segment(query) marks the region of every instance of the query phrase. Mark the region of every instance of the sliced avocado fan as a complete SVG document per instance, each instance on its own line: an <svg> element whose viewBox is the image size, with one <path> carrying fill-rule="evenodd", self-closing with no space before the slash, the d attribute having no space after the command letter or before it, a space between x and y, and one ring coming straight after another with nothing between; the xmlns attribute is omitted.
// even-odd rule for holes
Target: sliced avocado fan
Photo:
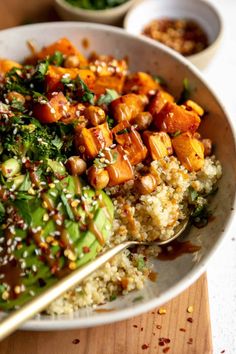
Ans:
<svg viewBox="0 0 236 354"><path fill-rule="evenodd" d="M49 286L68 273L94 259L103 248L111 234L114 212L111 200L103 191L96 191L86 185L76 176L68 176L60 180L56 179L46 186L45 191L41 189L40 193L31 195L23 192L20 188L13 199L8 198L5 203L1 201L1 207L5 209L7 214L5 218L7 222L2 225L0 232L0 256L2 260L0 267L0 310L10 310L18 307L25 303L30 298ZM27 184L25 180L21 185Z"/></svg>

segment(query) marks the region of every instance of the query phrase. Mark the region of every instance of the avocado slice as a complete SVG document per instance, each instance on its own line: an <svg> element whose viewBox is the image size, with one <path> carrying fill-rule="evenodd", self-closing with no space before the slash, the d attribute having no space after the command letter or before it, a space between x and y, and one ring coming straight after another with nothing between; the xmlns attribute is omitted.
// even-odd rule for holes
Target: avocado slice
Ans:
<svg viewBox="0 0 236 354"><path fill-rule="evenodd" d="M24 290L17 296L11 297L7 299L2 299L2 294L6 290L4 278L0 281L0 309L9 310L21 305L34 295L38 293L58 280L58 275L75 268L74 266L79 267L94 259L103 248L111 234L114 211L113 205L109 197L102 191L98 193L89 186L86 186L83 181L78 180L78 177L68 175L60 181L54 183L39 195L13 201L7 201L7 207L14 207L28 227L24 229L16 227L14 238L17 238L17 243L19 246L12 251L12 255L18 264L24 264L19 281ZM62 221L57 221L56 216L60 215ZM4 236L4 230L1 230L0 237ZM60 239L63 232L65 235L64 239ZM69 268L72 261L73 268Z"/></svg>

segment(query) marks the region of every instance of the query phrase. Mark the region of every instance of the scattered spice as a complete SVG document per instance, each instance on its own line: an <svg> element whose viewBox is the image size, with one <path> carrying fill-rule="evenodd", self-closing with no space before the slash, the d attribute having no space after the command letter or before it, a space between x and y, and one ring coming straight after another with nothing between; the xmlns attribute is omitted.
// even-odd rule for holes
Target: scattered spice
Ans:
<svg viewBox="0 0 236 354"><path fill-rule="evenodd" d="M192 317L188 317L187 320L188 322L193 323L193 318Z"/></svg>
<svg viewBox="0 0 236 354"><path fill-rule="evenodd" d="M187 311L188 313L192 313L193 311L193 306L191 305L192 306L188 306Z"/></svg>
<svg viewBox="0 0 236 354"><path fill-rule="evenodd" d="M149 347L149 345L145 344L143 344L141 348L144 350L148 349Z"/></svg>
<svg viewBox="0 0 236 354"><path fill-rule="evenodd" d="M163 327L160 325L156 325L157 330L158 329L161 329Z"/></svg>
<svg viewBox="0 0 236 354"><path fill-rule="evenodd" d="M193 342L193 338L189 338L188 342L186 343L188 344L192 344Z"/></svg>
<svg viewBox="0 0 236 354"><path fill-rule="evenodd" d="M223 350L222 349L221 354L225 353L225 350Z"/></svg>
<svg viewBox="0 0 236 354"><path fill-rule="evenodd" d="M73 340L72 343L75 344L79 344L80 342L81 341L77 338Z"/></svg>
<svg viewBox="0 0 236 354"><path fill-rule="evenodd" d="M183 332L186 332L186 330L187 329L183 328L178 329Z"/></svg>
<svg viewBox="0 0 236 354"><path fill-rule="evenodd" d="M138 326L137 325L133 325L134 328L138 328Z"/></svg>
<svg viewBox="0 0 236 354"><path fill-rule="evenodd" d="M161 315L167 314L165 313L167 312L165 308L159 308L158 310L158 314Z"/></svg>
<svg viewBox="0 0 236 354"><path fill-rule="evenodd" d="M198 23L192 20L188 19L181 19L163 18L152 20L144 29L143 34L164 44L175 50L185 56L188 56L202 51L209 45L207 36L205 32Z"/></svg>
<svg viewBox="0 0 236 354"><path fill-rule="evenodd" d="M163 349L163 353L167 353L170 349L170 347L166 347Z"/></svg>
<svg viewBox="0 0 236 354"><path fill-rule="evenodd" d="M141 333L143 331L143 327L141 327Z"/></svg>

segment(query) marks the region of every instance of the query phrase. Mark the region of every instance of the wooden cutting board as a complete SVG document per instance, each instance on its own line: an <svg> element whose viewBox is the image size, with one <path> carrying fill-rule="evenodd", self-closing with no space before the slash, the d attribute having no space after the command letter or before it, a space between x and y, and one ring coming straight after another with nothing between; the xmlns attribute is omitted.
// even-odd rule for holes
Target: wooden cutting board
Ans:
<svg viewBox="0 0 236 354"><path fill-rule="evenodd" d="M113 324L87 329L58 332L29 332L19 331L0 343L0 353L3 354L155 354L160 354L164 353L173 354L213 354L212 345L207 283L206 275L203 275L198 281L180 295L162 307L167 312L164 314L159 314L157 309L137 317L124 321Z"/></svg>

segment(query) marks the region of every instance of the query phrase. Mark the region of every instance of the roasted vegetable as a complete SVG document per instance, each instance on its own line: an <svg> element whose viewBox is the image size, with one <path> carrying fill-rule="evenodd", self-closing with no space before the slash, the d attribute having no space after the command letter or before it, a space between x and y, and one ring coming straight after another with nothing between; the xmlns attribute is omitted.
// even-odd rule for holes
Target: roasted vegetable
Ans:
<svg viewBox="0 0 236 354"><path fill-rule="evenodd" d="M14 61L6 59L1 59L0 57L0 74L3 75L4 75L12 69L15 68L20 68L23 66L18 63Z"/></svg>
<svg viewBox="0 0 236 354"><path fill-rule="evenodd" d="M55 54L55 52L59 52L63 54L64 56L65 57L70 56L74 56L78 57L80 65L81 66L86 66L87 64L87 60L70 41L66 38L62 38L48 46L44 47L41 51L37 52L31 57L27 61L33 62L38 60L42 60Z"/></svg>
<svg viewBox="0 0 236 354"><path fill-rule="evenodd" d="M190 171L196 171L200 170L203 166L204 162L204 146L201 141L200 141L193 137L191 133L190 132L186 132L181 134L174 138L172 140L173 147L179 161Z"/></svg>
<svg viewBox="0 0 236 354"><path fill-rule="evenodd" d="M145 95L151 93L153 94L160 86L153 78L152 76L144 72L139 72L132 74L128 75L125 81L123 92L126 94L131 92L139 94L143 94Z"/></svg>
<svg viewBox="0 0 236 354"><path fill-rule="evenodd" d="M173 152L171 140L167 133L163 132L157 132L145 131L143 134L143 139L153 160L158 160L166 156L170 156Z"/></svg>
<svg viewBox="0 0 236 354"><path fill-rule="evenodd" d="M58 92L58 93L51 95L48 96L48 99L43 98L38 102L35 104L33 109L35 117L42 123L46 124L47 123L53 123L59 121L62 117L66 117L67 113L69 109L70 105L68 101L62 92Z"/></svg>
<svg viewBox="0 0 236 354"><path fill-rule="evenodd" d="M81 131L77 132L75 138L75 143L77 151L84 157L89 159L94 158L98 155L99 151L107 147L111 146L113 142L112 139L112 134L109 128L107 122L92 128L86 129L88 128L82 128Z"/></svg>
<svg viewBox="0 0 236 354"><path fill-rule="evenodd" d="M165 91L161 90L158 90L154 97L151 99L148 110L152 115L153 116L158 114L167 102L174 102L174 97Z"/></svg>
<svg viewBox="0 0 236 354"><path fill-rule="evenodd" d="M49 65L48 70L46 76L46 90L51 92L54 91L58 91L63 90L66 83L68 82L68 84L72 85L75 83L70 80L75 80L78 76L89 88L93 88L95 80L95 77L93 72L87 69L70 68L66 68Z"/></svg>
<svg viewBox="0 0 236 354"><path fill-rule="evenodd" d="M160 111L159 113L153 115L153 121L156 126L158 130L167 132L168 133L173 134L177 132L188 132L186 131L195 132L198 128L201 121L199 117L196 113L188 111L174 103L167 102Z"/></svg>
<svg viewBox="0 0 236 354"><path fill-rule="evenodd" d="M128 157L131 164L135 165L143 161L145 158L147 154L147 149L143 143L140 134L135 130L133 126L130 125L128 121L122 121L116 126L112 129L112 131L118 144L120 144L123 148Z"/></svg>
<svg viewBox="0 0 236 354"><path fill-rule="evenodd" d="M109 186L114 186L128 181L133 179L134 178L134 174L131 163L130 162L125 152L121 146L117 146L117 148L113 149L111 150L113 151L106 151L104 152L106 159L107 160L111 162L107 165L106 169L109 175Z"/></svg>
<svg viewBox="0 0 236 354"><path fill-rule="evenodd" d="M137 114L144 111L145 106L148 102L146 96L144 95L139 95L133 94L132 93L120 97L112 101L110 105L110 110L112 115L118 123L124 120L125 120L129 121L137 116Z"/></svg>

